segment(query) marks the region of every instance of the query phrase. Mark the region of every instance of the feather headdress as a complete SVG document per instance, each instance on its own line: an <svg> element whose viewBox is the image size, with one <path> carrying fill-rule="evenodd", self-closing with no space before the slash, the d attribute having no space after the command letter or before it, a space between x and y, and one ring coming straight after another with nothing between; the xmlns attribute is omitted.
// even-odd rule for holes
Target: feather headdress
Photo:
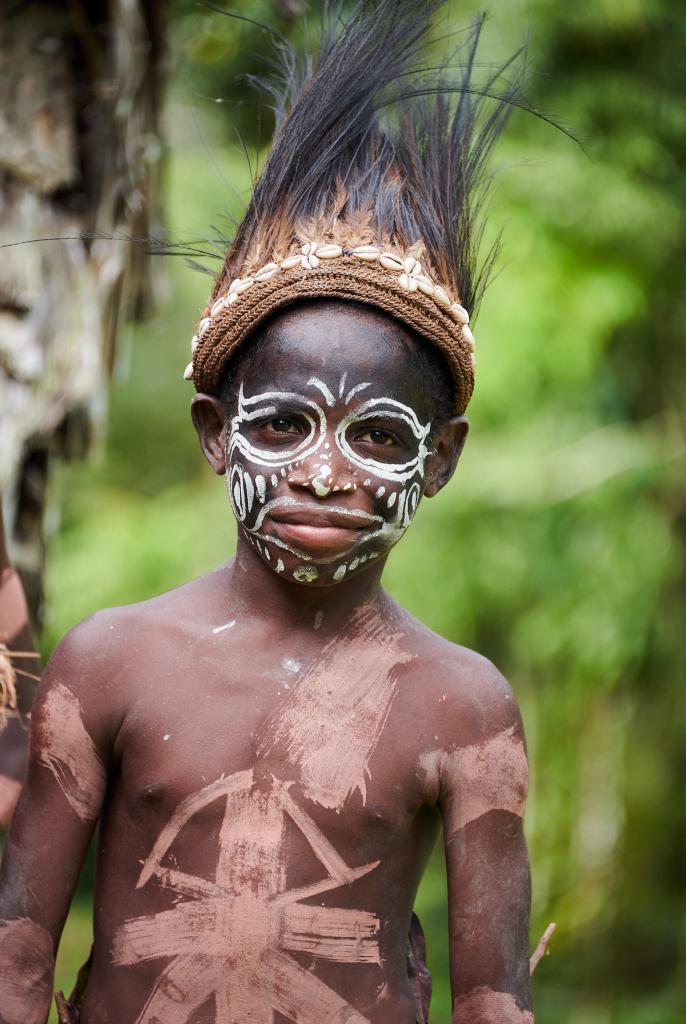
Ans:
<svg viewBox="0 0 686 1024"><path fill-rule="evenodd" d="M267 84L278 116L274 139L246 213L231 245L192 343L192 360L185 373L201 392L216 393L226 360L273 312L303 299L329 297L365 303L387 311L443 352L454 376L456 412L463 412L474 389L474 341L470 328L495 252L479 261L487 156L514 107L521 106L521 71L511 71L514 59L475 84L475 56L483 19L474 23L454 53L437 68L427 68L427 34L440 0L361 0L339 32L340 19L324 16L318 52L299 61L292 50L281 46L281 80Z"/></svg>

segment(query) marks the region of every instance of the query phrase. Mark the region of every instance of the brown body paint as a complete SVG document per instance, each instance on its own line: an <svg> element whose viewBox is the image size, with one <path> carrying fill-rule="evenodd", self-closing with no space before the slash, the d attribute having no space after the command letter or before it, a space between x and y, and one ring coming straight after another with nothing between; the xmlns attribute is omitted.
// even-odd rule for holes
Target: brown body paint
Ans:
<svg viewBox="0 0 686 1024"><path fill-rule="evenodd" d="M516 727L513 726L479 743L458 748L450 752L433 752L419 759L423 770L430 776L451 780L455 792L454 805L445 824L446 840L470 822L494 810L505 810L523 818L526 801L528 782L528 765L523 741Z"/></svg>
<svg viewBox="0 0 686 1024"><path fill-rule="evenodd" d="M58 683L53 686L40 710L39 725L41 745L41 762L52 771L62 791L75 812L84 820L94 820L98 817L105 789L105 772L92 740L84 726L78 699L65 685Z"/></svg>
<svg viewBox="0 0 686 1024"><path fill-rule="evenodd" d="M385 635L382 622L371 623L360 617L353 627L358 635L348 639L335 638L330 641L315 664L303 674L270 727L264 730L267 734L258 751L266 756L282 745L291 763L297 767L304 793L321 806L339 810L355 790L359 791L364 804L366 797L365 777L369 759L377 744L397 688L395 669L412 659L397 646L397 638ZM370 655L370 642L373 638L377 645Z"/></svg>
<svg viewBox="0 0 686 1024"><path fill-rule="evenodd" d="M453 1024L533 1024L534 1018L530 1011L522 1009L511 994L495 991L485 986L481 986L455 1000L453 1010Z"/></svg>
<svg viewBox="0 0 686 1024"><path fill-rule="evenodd" d="M301 1024L318 1024L322 1019L366 1023L347 1002L289 957L287 952L305 952L341 963L380 963L378 941L379 919L369 912L300 904L302 899L344 886L375 869L378 862L352 868L343 860L311 818L293 800L288 785L272 778L267 785L257 783L252 770L219 780L182 802L155 844L141 871L138 887L154 880L184 899L171 909L148 917L128 920L117 932L112 951L113 963L124 965L164 957L171 957L136 1024L185 1024L208 999L214 998L217 1024L249 1024L254 1021L270 1021L275 1009ZM200 878L164 864L168 851L185 825L206 806L220 798L226 799L214 880ZM326 875L308 887L288 890L286 881L287 829L294 826L301 832Z"/></svg>
<svg viewBox="0 0 686 1024"><path fill-rule="evenodd" d="M9 921L0 921L0 1019L5 1024L44 1024L51 1003L53 978L53 944L50 934L41 926L25 917Z"/></svg>

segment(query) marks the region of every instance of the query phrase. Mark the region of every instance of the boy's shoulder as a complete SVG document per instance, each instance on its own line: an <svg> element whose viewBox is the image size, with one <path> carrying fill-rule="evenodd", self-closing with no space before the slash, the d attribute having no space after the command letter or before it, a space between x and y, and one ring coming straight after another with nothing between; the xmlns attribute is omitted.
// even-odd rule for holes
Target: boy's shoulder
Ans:
<svg viewBox="0 0 686 1024"><path fill-rule="evenodd" d="M96 611L81 621L68 632L56 647L52 657L77 657L83 655L112 658L129 656L149 630L174 629L180 632L189 629L206 617L219 584L217 579L218 569L161 594L127 605L113 606Z"/></svg>
<svg viewBox="0 0 686 1024"><path fill-rule="evenodd" d="M499 732L513 727L521 731L521 716L512 687L492 661L472 649L452 642L437 634L414 618L408 617L408 630L406 636L406 648L412 656L406 677L419 696L422 713L426 716L439 740L445 737L446 742L466 744L478 743Z"/></svg>
<svg viewBox="0 0 686 1024"><path fill-rule="evenodd" d="M215 571L165 593L133 604L102 609L92 614L73 627L55 647L45 669L40 690L45 691L56 685L65 685L81 699L111 701L112 694L118 691L124 696L126 680L137 670L154 661L159 662L174 656L174 651L186 642L195 625L205 617L218 586Z"/></svg>

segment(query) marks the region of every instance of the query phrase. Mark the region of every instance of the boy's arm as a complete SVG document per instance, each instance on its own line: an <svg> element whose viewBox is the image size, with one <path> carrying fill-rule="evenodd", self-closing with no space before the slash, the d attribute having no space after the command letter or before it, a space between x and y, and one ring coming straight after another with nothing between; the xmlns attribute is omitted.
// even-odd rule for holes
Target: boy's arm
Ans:
<svg viewBox="0 0 686 1024"><path fill-rule="evenodd" d="M32 657L26 657L26 652L35 652L29 621L28 610L21 581L11 566L6 546L1 503L0 504L0 636L1 652L5 647L16 678L16 686L19 710L24 716L30 709L35 687L32 677L40 674L40 662L37 653ZM6 825L10 819L18 798L26 765L27 749L27 733L18 717L10 717L7 726L0 734L0 827ZM12 657L12 652L22 652L22 657Z"/></svg>
<svg viewBox="0 0 686 1024"><path fill-rule="evenodd" d="M0 1024L45 1024L52 996L55 953L85 854L104 800L106 785L106 768L114 734L108 711L99 706L101 657L88 657L94 646L81 638L93 628L87 623L74 630L59 646L48 665L38 691L31 718L28 770L6 843L0 876ZM87 685L92 673L94 685Z"/></svg>
<svg viewBox="0 0 686 1024"><path fill-rule="evenodd" d="M470 742L440 754L438 766L439 806L442 815L448 879L451 979L453 995L453 1024L533 1024L529 979L528 930L530 903L530 871L522 824L529 776L520 714L508 685L490 664L485 687L480 687L477 726Z"/></svg>

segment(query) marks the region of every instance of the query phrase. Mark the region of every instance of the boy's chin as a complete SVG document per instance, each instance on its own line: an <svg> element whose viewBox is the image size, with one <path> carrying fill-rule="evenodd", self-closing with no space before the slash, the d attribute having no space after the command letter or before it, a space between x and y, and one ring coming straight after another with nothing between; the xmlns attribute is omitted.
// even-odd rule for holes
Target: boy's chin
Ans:
<svg viewBox="0 0 686 1024"><path fill-rule="evenodd" d="M314 555L307 558L301 558L261 539L251 538L251 544L262 561L276 576L307 587L337 586L352 576L359 575L371 566L385 552L379 551L349 550L334 558L318 558ZM302 554L309 555L309 551Z"/></svg>

